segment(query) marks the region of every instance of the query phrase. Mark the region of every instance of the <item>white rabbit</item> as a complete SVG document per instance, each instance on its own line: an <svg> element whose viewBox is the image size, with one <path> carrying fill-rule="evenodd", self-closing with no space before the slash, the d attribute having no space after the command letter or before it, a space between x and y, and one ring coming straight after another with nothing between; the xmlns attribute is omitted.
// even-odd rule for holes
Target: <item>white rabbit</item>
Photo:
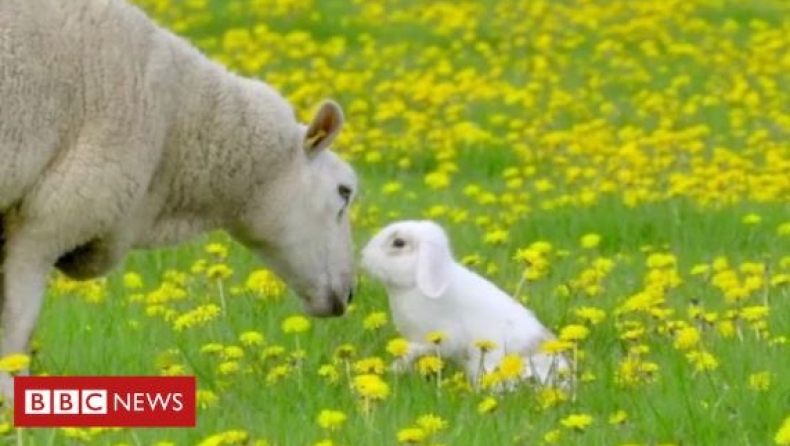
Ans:
<svg viewBox="0 0 790 446"><path fill-rule="evenodd" d="M530 311L489 281L455 261L445 231L436 223L426 220L418 221L410 220L391 223L373 237L362 250L362 266L367 272L385 285L389 296L389 303L396 329L410 342L410 348L406 355L395 364L396 369L406 368L418 357L436 351L437 347L425 339L430 332L440 332L445 335L439 346L442 355L462 363L470 380L476 385L484 372L493 372L506 354L518 354L526 365L522 378L534 377L541 383L565 383L558 375L567 375L568 363L565 357L545 354L539 351L541 343L555 337ZM476 341L490 341L495 344L492 350L482 353Z"/></svg>

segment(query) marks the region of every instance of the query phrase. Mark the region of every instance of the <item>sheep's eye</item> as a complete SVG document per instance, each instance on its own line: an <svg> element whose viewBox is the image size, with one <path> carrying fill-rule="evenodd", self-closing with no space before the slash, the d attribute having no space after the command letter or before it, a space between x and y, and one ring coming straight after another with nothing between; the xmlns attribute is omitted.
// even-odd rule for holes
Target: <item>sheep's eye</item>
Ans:
<svg viewBox="0 0 790 446"><path fill-rule="evenodd" d="M401 238L395 238L392 243L392 246L396 248L403 248L406 244L405 240Z"/></svg>
<svg viewBox="0 0 790 446"><path fill-rule="evenodd" d="M338 188L338 194L347 202L349 201L352 194L352 190L349 186L345 185L339 185Z"/></svg>

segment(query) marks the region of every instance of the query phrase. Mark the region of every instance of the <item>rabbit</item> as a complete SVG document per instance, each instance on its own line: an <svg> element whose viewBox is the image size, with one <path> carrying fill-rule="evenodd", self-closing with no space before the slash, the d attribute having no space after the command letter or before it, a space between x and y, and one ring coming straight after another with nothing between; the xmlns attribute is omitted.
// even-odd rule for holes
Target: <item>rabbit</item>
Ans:
<svg viewBox="0 0 790 446"><path fill-rule="evenodd" d="M385 286L395 327L410 344L409 351L392 365L396 371L406 370L418 357L440 350L441 355L457 362L464 366L468 378L476 385L484 374L495 370L506 354L517 353L523 360L525 365L522 378L533 378L542 384L565 385L564 378L569 367L568 361L562 355L551 355L540 352L540 345L547 340L554 339L554 334L543 325L532 312L485 278L460 264L454 259L446 233L441 226L431 220L405 220L391 223L373 236L363 249L361 263L363 270ZM446 335L437 346L425 338L432 332L439 332ZM493 348L483 353L476 341L493 341Z"/></svg>

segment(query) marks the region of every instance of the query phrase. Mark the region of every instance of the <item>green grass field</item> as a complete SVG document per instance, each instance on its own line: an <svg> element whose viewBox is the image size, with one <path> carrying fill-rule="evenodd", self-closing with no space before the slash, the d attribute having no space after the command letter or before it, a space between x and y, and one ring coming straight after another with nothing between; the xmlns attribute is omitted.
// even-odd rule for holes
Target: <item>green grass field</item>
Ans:
<svg viewBox="0 0 790 446"><path fill-rule="evenodd" d="M433 445L790 445L790 19L790 4L781 0L556 0L434 1L396 0L137 0L161 25L176 31L237 72L266 80L288 96L304 120L324 97L333 97L343 105L348 123L335 149L356 166L362 185L354 211L355 240L360 248L380 226L397 219L433 218L449 231L457 257L510 291L527 275L519 296L558 334L562 333L577 356L577 386L570 392L529 387L505 395L467 389L450 363L440 376L395 375L381 368L393 361L386 345L396 337L383 288L360 273L358 294L350 313L341 319L301 321L299 301L251 255L220 233L176 249L134 254L107 280L77 284L55 276L35 340L33 374L197 375L200 406L196 429L86 429L12 430L8 422L0 426L8 443L27 445L95 444L128 445L388 445L402 443ZM372 383L369 393L357 391L360 378Z"/></svg>

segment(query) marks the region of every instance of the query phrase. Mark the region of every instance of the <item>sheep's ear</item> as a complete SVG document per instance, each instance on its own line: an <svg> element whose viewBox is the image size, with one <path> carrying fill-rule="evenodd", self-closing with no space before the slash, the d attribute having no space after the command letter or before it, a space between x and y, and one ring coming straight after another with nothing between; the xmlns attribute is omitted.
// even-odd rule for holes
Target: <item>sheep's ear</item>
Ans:
<svg viewBox="0 0 790 446"><path fill-rule="evenodd" d="M304 150L309 157L313 157L330 146L341 130L344 120L344 116L342 110L338 104L333 101L328 100L322 103L318 111L309 125L305 134L304 145Z"/></svg>
<svg viewBox="0 0 790 446"><path fill-rule="evenodd" d="M452 258L447 248L441 244L429 242L422 242L418 248L416 282L417 286L422 293L430 298L438 298L442 296L449 286L452 263Z"/></svg>

